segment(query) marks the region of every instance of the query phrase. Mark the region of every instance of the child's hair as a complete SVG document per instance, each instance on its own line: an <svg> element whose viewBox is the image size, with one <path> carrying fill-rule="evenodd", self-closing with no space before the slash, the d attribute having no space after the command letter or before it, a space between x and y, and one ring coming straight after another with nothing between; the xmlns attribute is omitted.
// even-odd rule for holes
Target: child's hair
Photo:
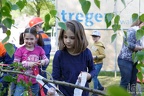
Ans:
<svg viewBox="0 0 144 96"><path fill-rule="evenodd" d="M30 33L34 35L37 39L37 43L39 46L43 46L44 45L41 34L38 34L35 27L30 27L32 28L28 27L30 28L26 28L24 32L20 34L20 39L18 40L20 40L19 44L21 45L24 44L24 39L25 33Z"/></svg>
<svg viewBox="0 0 144 96"><path fill-rule="evenodd" d="M75 36L74 49L73 53L79 53L83 51L87 48L88 44L88 41L87 41L83 25L79 22L75 20L70 20L72 21L68 21L66 22L67 30L69 29L73 32ZM63 29L61 29L60 32L59 36L59 40L58 45L59 45L59 49L62 50L66 48L63 40L64 36L64 34L65 30Z"/></svg>

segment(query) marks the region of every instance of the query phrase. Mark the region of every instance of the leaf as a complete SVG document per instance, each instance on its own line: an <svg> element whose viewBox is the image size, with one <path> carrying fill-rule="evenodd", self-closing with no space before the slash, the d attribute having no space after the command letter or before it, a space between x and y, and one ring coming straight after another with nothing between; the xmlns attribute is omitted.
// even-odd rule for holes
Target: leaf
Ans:
<svg viewBox="0 0 144 96"><path fill-rule="evenodd" d="M7 36L2 40L2 43L6 43L9 39L11 37Z"/></svg>
<svg viewBox="0 0 144 96"><path fill-rule="evenodd" d="M13 45L14 44L8 43L7 42L4 46L9 56L12 57L15 51L15 49Z"/></svg>
<svg viewBox="0 0 144 96"><path fill-rule="evenodd" d="M144 22L144 14L143 14L139 17L140 21Z"/></svg>
<svg viewBox="0 0 144 96"><path fill-rule="evenodd" d="M52 16L53 17L55 17L57 13L57 11L55 10L51 10L50 13Z"/></svg>
<svg viewBox="0 0 144 96"><path fill-rule="evenodd" d="M8 37L9 36L11 35L11 31L9 30L8 29L6 33Z"/></svg>
<svg viewBox="0 0 144 96"><path fill-rule="evenodd" d="M51 28L49 24L50 18L50 14L46 14L45 17L44 21L45 19L44 26L44 31L46 31L50 29Z"/></svg>
<svg viewBox="0 0 144 96"><path fill-rule="evenodd" d="M107 96L131 96L130 93L129 94L126 90L119 86L109 86L107 89L107 91L109 95Z"/></svg>
<svg viewBox="0 0 144 96"><path fill-rule="evenodd" d="M135 64L138 60L135 52L133 52L132 55L132 59Z"/></svg>
<svg viewBox="0 0 144 96"><path fill-rule="evenodd" d="M113 13L107 13L105 16L105 20L107 28L111 25L111 20L113 19L114 15Z"/></svg>
<svg viewBox="0 0 144 96"><path fill-rule="evenodd" d="M10 12L10 10L8 6L3 6L1 9L2 16L4 16L11 17Z"/></svg>
<svg viewBox="0 0 144 96"><path fill-rule="evenodd" d="M98 0L94 0L95 5L100 9L100 1Z"/></svg>
<svg viewBox="0 0 144 96"><path fill-rule="evenodd" d="M137 69L141 71L141 64L137 64L136 67Z"/></svg>
<svg viewBox="0 0 144 96"><path fill-rule="evenodd" d="M66 31L67 29L67 27L65 23L63 22L59 22L58 25L63 29Z"/></svg>
<svg viewBox="0 0 144 96"><path fill-rule="evenodd" d="M17 0L19 1L15 3L18 5L18 6L20 10L20 11L25 7L27 3L26 0Z"/></svg>
<svg viewBox="0 0 144 96"><path fill-rule="evenodd" d="M115 32L120 29L120 25L118 24L113 24L112 27L113 31Z"/></svg>
<svg viewBox="0 0 144 96"><path fill-rule="evenodd" d="M55 24L55 18L51 18L49 22L50 27L51 26L54 26Z"/></svg>
<svg viewBox="0 0 144 96"><path fill-rule="evenodd" d="M138 78L141 82L142 84L143 78L142 72L138 72L137 75Z"/></svg>
<svg viewBox="0 0 144 96"><path fill-rule="evenodd" d="M114 21L114 23L119 24L120 18L120 16L118 15L116 15Z"/></svg>
<svg viewBox="0 0 144 96"><path fill-rule="evenodd" d="M12 10L16 10L19 9L18 5L14 4L13 6L12 4Z"/></svg>
<svg viewBox="0 0 144 96"><path fill-rule="evenodd" d="M136 54L138 60L140 61L144 61L144 51L138 51Z"/></svg>
<svg viewBox="0 0 144 96"><path fill-rule="evenodd" d="M121 1L123 4L125 8L126 6L125 0L121 0Z"/></svg>
<svg viewBox="0 0 144 96"><path fill-rule="evenodd" d="M49 23L44 23L44 27L43 30L46 31L52 28L51 27L49 24Z"/></svg>
<svg viewBox="0 0 144 96"><path fill-rule="evenodd" d="M4 81L8 82L12 82L14 80L13 77L14 76L8 75L6 76L4 76Z"/></svg>
<svg viewBox="0 0 144 96"><path fill-rule="evenodd" d="M90 1L82 0L84 1L81 0L80 3L83 11L85 15L87 14L90 8L91 4L91 2Z"/></svg>
<svg viewBox="0 0 144 96"><path fill-rule="evenodd" d="M15 21L11 18L6 18L2 21L3 23L7 28L11 28L11 27L14 22Z"/></svg>
<svg viewBox="0 0 144 96"><path fill-rule="evenodd" d="M143 75L144 73L144 67L142 66L141 65L141 71ZM138 65L139 65L139 64L138 63Z"/></svg>
<svg viewBox="0 0 144 96"><path fill-rule="evenodd" d="M132 22L133 22L137 21L139 17L138 14L134 13L132 15Z"/></svg>
<svg viewBox="0 0 144 96"><path fill-rule="evenodd" d="M11 12L11 4L12 6L11 2L7 1L5 4L5 6L7 6Z"/></svg>
<svg viewBox="0 0 144 96"><path fill-rule="evenodd" d="M137 40L140 40L144 35L144 30L143 29L139 29L138 31L137 29L136 36Z"/></svg>
<svg viewBox="0 0 144 96"><path fill-rule="evenodd" d="M79 1L82 6L82 3L86 1L87 0L79 0Z"/></svg>
<svg viewBox="0 0 144 96"><path fill-rule="evenodd" d="M45 17L45 23L49 23L50 18L50 14L46 14Z"/></svg>
<svg viewBox="0 0 144 96"><path fill-rule="evenodd" d="M114 14L112 13L108 13L104 16L107 17L105 19L109 22L111 22L112 18L113 20Z"/></svg>
<svg viewBox="0 0 144 96"><path fill-rule="evenodd" d="M115 39L117 35L118 34L113 34L111 38L111 41L112 43Z"/></svg>

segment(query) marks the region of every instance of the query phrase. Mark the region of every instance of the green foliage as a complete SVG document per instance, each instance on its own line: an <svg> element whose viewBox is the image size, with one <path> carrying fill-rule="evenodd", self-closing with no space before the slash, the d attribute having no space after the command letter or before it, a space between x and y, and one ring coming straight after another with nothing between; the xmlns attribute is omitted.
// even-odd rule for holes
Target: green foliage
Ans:
<svg viewBox="0 0 144 96"><path fill-rule="evenodd" d="M126 90L118 86L109 86L107 90L108 95L111 96L131 96Z"/></svg>
<svg viewBox="0 0 144 96"><path fill-rule="evenodd" d="M111 38L111 41L112 43L115 39L117 35L118 34L113 34Z"/></svg>
<svg viewBox="0 0 144 96"><path fill-rule="evenodd" d="M50 14L46 14L44 20L45 20L44 25L44 29L45 31L49 29L50 29L49 23L50 19Z"/></svg>
<svg viewBox="0 0 144 96"><path fill-rule="evenodd" d="M137 19L138 20L139 17L138 14L134 13L132 15L132 20L134 23Z"/></svg>
<svg viewBox="0 0 144 96"><path fill-rule="evenodd" d="M85 15L87 14L90 8L91 4L91 2L86 0L79 0L79 1L81 5L81 7Z"/></svg>
<svg viewBox="0 0 144 96"><path fill-rule="evenodd" d="M106 13L105 18L105 20L107 28L110 27L112 19L113 19L114 15L113 13Z"/></svg>
<svg viewBox="0 0 144 96"><path fill-rule="evenodd" d="M2 23L8 28L11 28L12 24L14 24L14 20L11 18L5 18Z"/></svg>
<svg viewBox="0 0 144 96"><path fill-rule="evenodd" d="M27 2L26 0L18 0L18 2L16 3L18 6L20 10L20 11L26 6Z"/></svg>
<svg viewBox="0 0 144 96"><path fill-rule="evenodd" d="M137 76L142 83L143 81L143 76L141 72L139 72L138 71Z"/></svg>
<svg viewBox="0 0 144 96"><path fill-rule="evenodd" d="M66 31L67 29L66 24L63 22L59 22L58 25L63 29Z"/></svg>
<svg viewBox="0 0 144 96"><path fill-rule="evenodd" d="M55 10L50 10L50 13L52 17L55 17L57 13L57 11Z"/></svg>
<svg viewBox="0 0 144 96"><path fill-rule="evenodd" d="M121 1L123 4L125 8L126 6L125 0L121 0Z"/></svg>
<svg viewBox="0 0 144 96"><path fill-rule="evenodd" d="M141 29L137 30L136 35L137 40L140 40L144 35L144 25Z"/></svg>
<svg viewBox="0 0 144 96"><path fill-rule="evenodd" d="M100 0L94 0L95 5L100 9Z"/></svg>
<svg viewBox="0 0 144 96"><path fill-rule="evenodd" d="M15 50L14 46L12 45L14 44L8 43L7 43L3 46L5 46L6 50L10 57L12 57L13 53L14 55Z"/></svg>
<svg viewBox="0 0 144 96"><path fill-rule="evenodd" d="M144 22L144 14L143 14L142 15L141 14L139 18L140 20L140 21Z"/></svg>

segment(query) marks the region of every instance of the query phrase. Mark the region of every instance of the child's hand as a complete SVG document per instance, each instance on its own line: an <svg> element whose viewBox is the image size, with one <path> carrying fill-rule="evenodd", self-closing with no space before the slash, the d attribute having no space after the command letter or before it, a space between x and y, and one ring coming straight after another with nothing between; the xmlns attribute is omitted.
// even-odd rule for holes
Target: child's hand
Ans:
<svg viewBox="0 0 144 96"><path fill-rule="evenodd" d="M45 60L39 60L37 63L37 65L45 65Z"/></svg>
<svg viewBox="0 0 144 96"><path fill-rule="evenodd" d="M45 60L41 60L41 64L44 65L45 65L46 61L45 63Z"/></svg>
<svg viewBox="0 0 144 96"><path fill-rule="evenodd" d="M55 96L55 89L54 88L50 88L47 93L48 96Z"/></svg>
<svg viewBox="0 0 144 96"><path fill-rule="evenodd" d="M34 62L28 62L28 66L31 67L35 66L34 65Z"/></svg>
<svg viewBox="0 0 144 96"><path fill-rule="evenodd" d="M40 64L37 62L30 62L28 63L29 67L38 66Z"/></svg>
<svg viewBox="0 0 144 96"><path fill-rule="evenodd" d="M87 74L87 79L88 81L91 77L91 74L87 72L83 72Z"/></svg>

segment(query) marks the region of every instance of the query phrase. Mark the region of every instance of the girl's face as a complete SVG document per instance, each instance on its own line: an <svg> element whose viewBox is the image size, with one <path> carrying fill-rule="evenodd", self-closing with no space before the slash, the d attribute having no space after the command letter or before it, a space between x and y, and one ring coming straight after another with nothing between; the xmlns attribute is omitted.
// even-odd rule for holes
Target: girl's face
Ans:
<svg viewBox="0 0 144 96"><path fill-rule="evenodd" d="M94 42L99 42L97 41L101 38L98 36L92 36L92 38Z"/></svg>
<svg viewBox="0 0 144 96"><path fill-rule="evenodd" d="M35 36L33 34L29 33L25 33L24 38L24 42L26 46L26 47L31 48L33 48L35 46L36 42L37 41Z"/></svg>
<svg viewBox="0 0 144 96"><path fill-rule="evenodd" d="M68 50L73 50L74 47L75 37L74 33L69 29L68 30L64 32L63 40L65 45Z"/></svg>

